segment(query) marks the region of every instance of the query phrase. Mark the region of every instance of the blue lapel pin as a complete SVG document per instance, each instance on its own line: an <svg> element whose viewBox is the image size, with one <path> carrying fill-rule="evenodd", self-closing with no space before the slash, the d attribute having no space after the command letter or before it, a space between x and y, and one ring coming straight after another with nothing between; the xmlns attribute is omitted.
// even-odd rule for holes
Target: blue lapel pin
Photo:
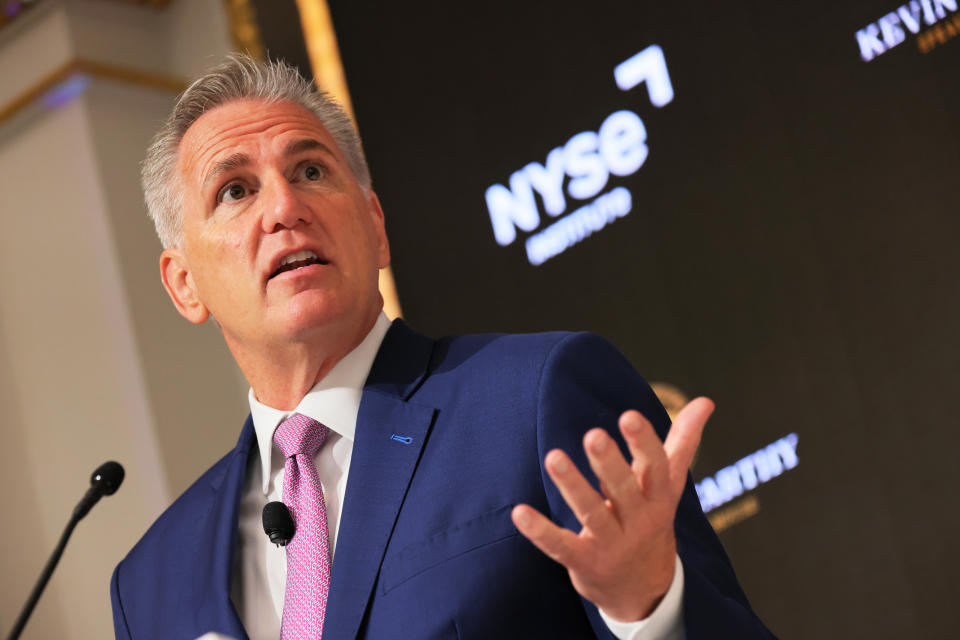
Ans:
<svg viewBox="0 0 960 640"><path fill-rule="evenodd" d="M403 436L396 434L392 434L390 437L391 440L399 442L407 445L412 444L414 438L407 436Z"/></svg>

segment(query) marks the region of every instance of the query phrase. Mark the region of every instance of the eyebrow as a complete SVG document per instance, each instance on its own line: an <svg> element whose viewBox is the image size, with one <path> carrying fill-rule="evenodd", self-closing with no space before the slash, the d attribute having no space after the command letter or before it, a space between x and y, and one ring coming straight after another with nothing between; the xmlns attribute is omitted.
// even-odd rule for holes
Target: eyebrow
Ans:
<svg viewBox="0 0 960 640"><path fill-rule="evenodd" d="M306 138L293 141L287 145L284 151L284 155L294 155L306 151L319 150L335 158L336 156L328 146L317 140L310 138Z"/></svg>
<svg viewBox="0 0 960 640"><path fill-rule="evenodd" d="M205 177L203 183L204 188L213 182L221 175L250 164L250 158L244 153L235 153L215 163ZM319 150L333 158L337 157L328 146L317 140L310 138L291 141L284 149L284 156L292 156L307 151Z"/></svg>
<svg viewBox="0 0 960 640"><path fill-rule="evenodd" d="M219 161L214 164L204 178L203 185L205 187L216 180L219 176L225 173L250 164L250 159L246 154L240 153L235 153L222 160Z"/></svg>

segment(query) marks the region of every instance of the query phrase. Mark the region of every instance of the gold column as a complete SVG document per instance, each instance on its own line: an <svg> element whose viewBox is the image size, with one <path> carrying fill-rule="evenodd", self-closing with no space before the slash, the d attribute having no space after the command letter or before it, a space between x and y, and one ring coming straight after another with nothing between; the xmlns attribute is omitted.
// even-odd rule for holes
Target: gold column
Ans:
<svg viewBox="0 0 960 640"><path fill-rule="evenodd" d="M332 20L326 0L297 0L306 45L316 83L342 105L356 125ZM402 315L392 271L389 267L380 271L379 278L380 291L384 299L384 312L392 319Z"/></svg>
<svg viewBox="0 0 960 640"><path fill-rule="evenodd" d="M253 6L249 0L224 0L230 26L231 35L236 46L240 51L260 60L265 60L265 50L256 20L256 14Z"/></svg>

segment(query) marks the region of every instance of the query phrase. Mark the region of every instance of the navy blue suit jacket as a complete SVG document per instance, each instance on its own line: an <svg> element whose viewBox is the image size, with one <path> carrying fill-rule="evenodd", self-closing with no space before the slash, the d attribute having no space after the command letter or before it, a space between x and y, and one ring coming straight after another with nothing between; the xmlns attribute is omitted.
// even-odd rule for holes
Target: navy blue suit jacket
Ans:
<svg viewBox="0 0 960 640"><path fill-rule="evenodd" d="M669 419L647 385L613 346L591 334L482 335L430 340L397 322L389 331L372 368L361 401L323 634L326 640L353 638L611 638L595 607L574 592L565 569L545 556L516 531L509 514L515 503L528 503L574 531L580 528L541 464L549 449L561 447L593 481L580 443L586 430L601 425L615 435L618 415L629 407L642 411L664 437ZM159 518L114 572L111 589L117 638L190 640L212 630L242 639L247 636L229 599L240 495L255 434L248 418L236 448L211 468ZM752 612L718 540L701 511L689 480L674 525L685 572L684 616L687 638L749 638L770 636Z"/></svg>

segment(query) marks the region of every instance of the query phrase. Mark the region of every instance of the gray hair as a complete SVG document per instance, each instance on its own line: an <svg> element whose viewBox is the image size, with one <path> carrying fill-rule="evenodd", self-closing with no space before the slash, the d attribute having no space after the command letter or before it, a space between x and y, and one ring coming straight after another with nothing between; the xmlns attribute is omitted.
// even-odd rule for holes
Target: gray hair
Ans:
<svg viewBox="0 0 960 640"><path fill-rule="evenodd" d="M170 115L152 140L143 163L141 178L147 208L164 248L175 247L181 242L183 194L175 175L179 145L188 128L207 111L234 100L250 98L271 102L288 101L301 105L313 113L338 145L355 177L364 190L370 190L371 180L359 137L350 119L336 102L301 76L296 69L281 61L261 62L242 54L231 54L226 60L192 83L180 96Z"/></svg>

